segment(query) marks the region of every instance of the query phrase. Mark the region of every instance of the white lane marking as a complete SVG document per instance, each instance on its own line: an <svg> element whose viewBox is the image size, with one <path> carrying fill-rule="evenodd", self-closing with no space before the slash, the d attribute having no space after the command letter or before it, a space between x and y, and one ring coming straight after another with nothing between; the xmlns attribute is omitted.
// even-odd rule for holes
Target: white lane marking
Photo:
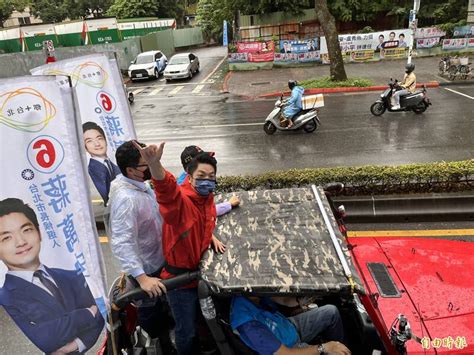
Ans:
<svg viewBox="0 0 474 355"><path fill-rule="evenodd" d="M435 75L436 77L445 82L450 82L450 81L438 75Z"/></svg>
<svg viewBox="0 0 474 355"><path fill-rule="evenodd" d="M138 94L145 90L145 88L139 88L141 89L137 89L132 92L133 95L137 95Z"/></svg>
<svg viewBox="0 0 474 355"><path fill-rule="evenodd" d="M227 54L217 65L213 70L205 79L200 82L200 84L202 84L206 82L217 70L226 59L227 59Z"/></svg>
<svg viewBox="0 0 474 355"><path fill-rule="evenodd" d="M164 88L164 86L161 86L155 89L146 96L153 96L157 94L163 90Z"/></svg>
<svg viewBox="0 0 474 355"><path fill-rule="evenodd" d="M163 82L167 79L163 78L158 81Z"/></svg>
<svg viewBox="0 0 474 355"><path fill-rule="evenodd" d="M173 96L175 95L185 87L183 86L177 86L176 88L171 91L168 95L169 96Z"/></svg>
<svg viewBox="0 0 474 355"><path fill-rule="evenodd" d="M468 95L457 91L452 89L446 88L444 88L444 89L449 91L460 95L468 98L474 100L474 97Z"/></svg>
<svg viewBox="0 0 474 355"><path fill-rule="evenodd" d="M249 126L257 126L262 125L261 121L260 123L251 123L233 124L228 124L216 125L212 125L202 126L204 125L198 126L190 126L190 128L215 128L226 127L230 127Z"/></svg>
<svg viewBox="0 0 474 355"><path fill-rule="evenodd" d="M204 87L204 85L199 85L195 87L192 91L192 93L196 94L200 92Z"/></svg>

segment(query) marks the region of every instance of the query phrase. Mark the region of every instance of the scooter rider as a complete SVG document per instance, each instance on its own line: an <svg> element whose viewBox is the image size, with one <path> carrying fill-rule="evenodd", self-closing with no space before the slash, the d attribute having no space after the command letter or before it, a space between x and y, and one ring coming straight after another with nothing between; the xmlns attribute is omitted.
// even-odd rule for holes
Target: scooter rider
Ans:
<svg viewBox="0 0 474 355"><path fill-rule="evenodd" d="M288 86L291 91L291 96L284 104L285 106L283 110L283 114L284 118L289 122L287 128L291 128L293 124L292 120L298 112L299 113L302 109L302 98L304 91L303 87L297 85L297 81L289 80L288 82Z"/></svg>
<svg viewBox="0 0 474 355"><path fill-rule="evenodd" d="M393 107L394 111L400 109L400 97L407 94L414 93L416 88L416 76L414 72L415 66L413 63L410 63L405 66L405 73L403 80L399 85L402 89L398 91L397 90L393 96L394 101L395 99L395 104Z"/></svg>

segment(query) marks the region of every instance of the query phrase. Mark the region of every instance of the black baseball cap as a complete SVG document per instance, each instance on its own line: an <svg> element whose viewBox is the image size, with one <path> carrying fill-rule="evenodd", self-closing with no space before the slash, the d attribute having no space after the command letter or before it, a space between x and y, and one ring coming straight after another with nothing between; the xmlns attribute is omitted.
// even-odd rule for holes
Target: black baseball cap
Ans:
<svg viewBox="0 0 474 355"><path fill-rule="evenodd" d="M205 152L199 147L195 145L191 145L186 147L181 154L181 162L184 169L186 170L187 166L192 160L196 156L201 153L206 153L213 157L215 154L215 152Z"/></svg>

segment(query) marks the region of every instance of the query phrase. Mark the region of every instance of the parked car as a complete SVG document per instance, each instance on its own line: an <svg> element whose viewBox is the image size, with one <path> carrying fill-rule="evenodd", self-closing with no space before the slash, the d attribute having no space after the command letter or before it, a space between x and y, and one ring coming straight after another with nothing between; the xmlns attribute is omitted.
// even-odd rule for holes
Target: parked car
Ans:
<svg viewBox="0 0 474 355"><path fill-rule="evenodd" d="M198 73L200 69L200 65L198 57L191 53L181 53L173 56L170 60L164 73L164 76L168 82L174 79L188 78L192 78L193 74Z"/></svg>
<svg viewBox="0 0 474 355"><path fill-rule="evenodd" d="M160 51L148 51L140 54L132 61L130 66L128 70L128 74L132 81L138 79L143 79L153 77L158 78L160 74L164 71L167 65L167 57Z"/></svg>

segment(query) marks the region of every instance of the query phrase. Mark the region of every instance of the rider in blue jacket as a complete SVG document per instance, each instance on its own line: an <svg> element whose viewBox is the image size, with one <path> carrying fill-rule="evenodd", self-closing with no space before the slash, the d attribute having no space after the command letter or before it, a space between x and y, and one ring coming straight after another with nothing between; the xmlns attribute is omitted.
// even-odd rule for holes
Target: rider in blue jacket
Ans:
<svg viewBox="0 0 474 355"><path fill-rule="evenodd" d="M296 81L290 80L288 83L289 88L291 91L291 97L286 101L285 106L283 110L283 114L288 121L288 129L293 125L293 119L297 113L299 113L302 109L302 97L304 93L304 89L302 86L298 86Z"/></svg>

